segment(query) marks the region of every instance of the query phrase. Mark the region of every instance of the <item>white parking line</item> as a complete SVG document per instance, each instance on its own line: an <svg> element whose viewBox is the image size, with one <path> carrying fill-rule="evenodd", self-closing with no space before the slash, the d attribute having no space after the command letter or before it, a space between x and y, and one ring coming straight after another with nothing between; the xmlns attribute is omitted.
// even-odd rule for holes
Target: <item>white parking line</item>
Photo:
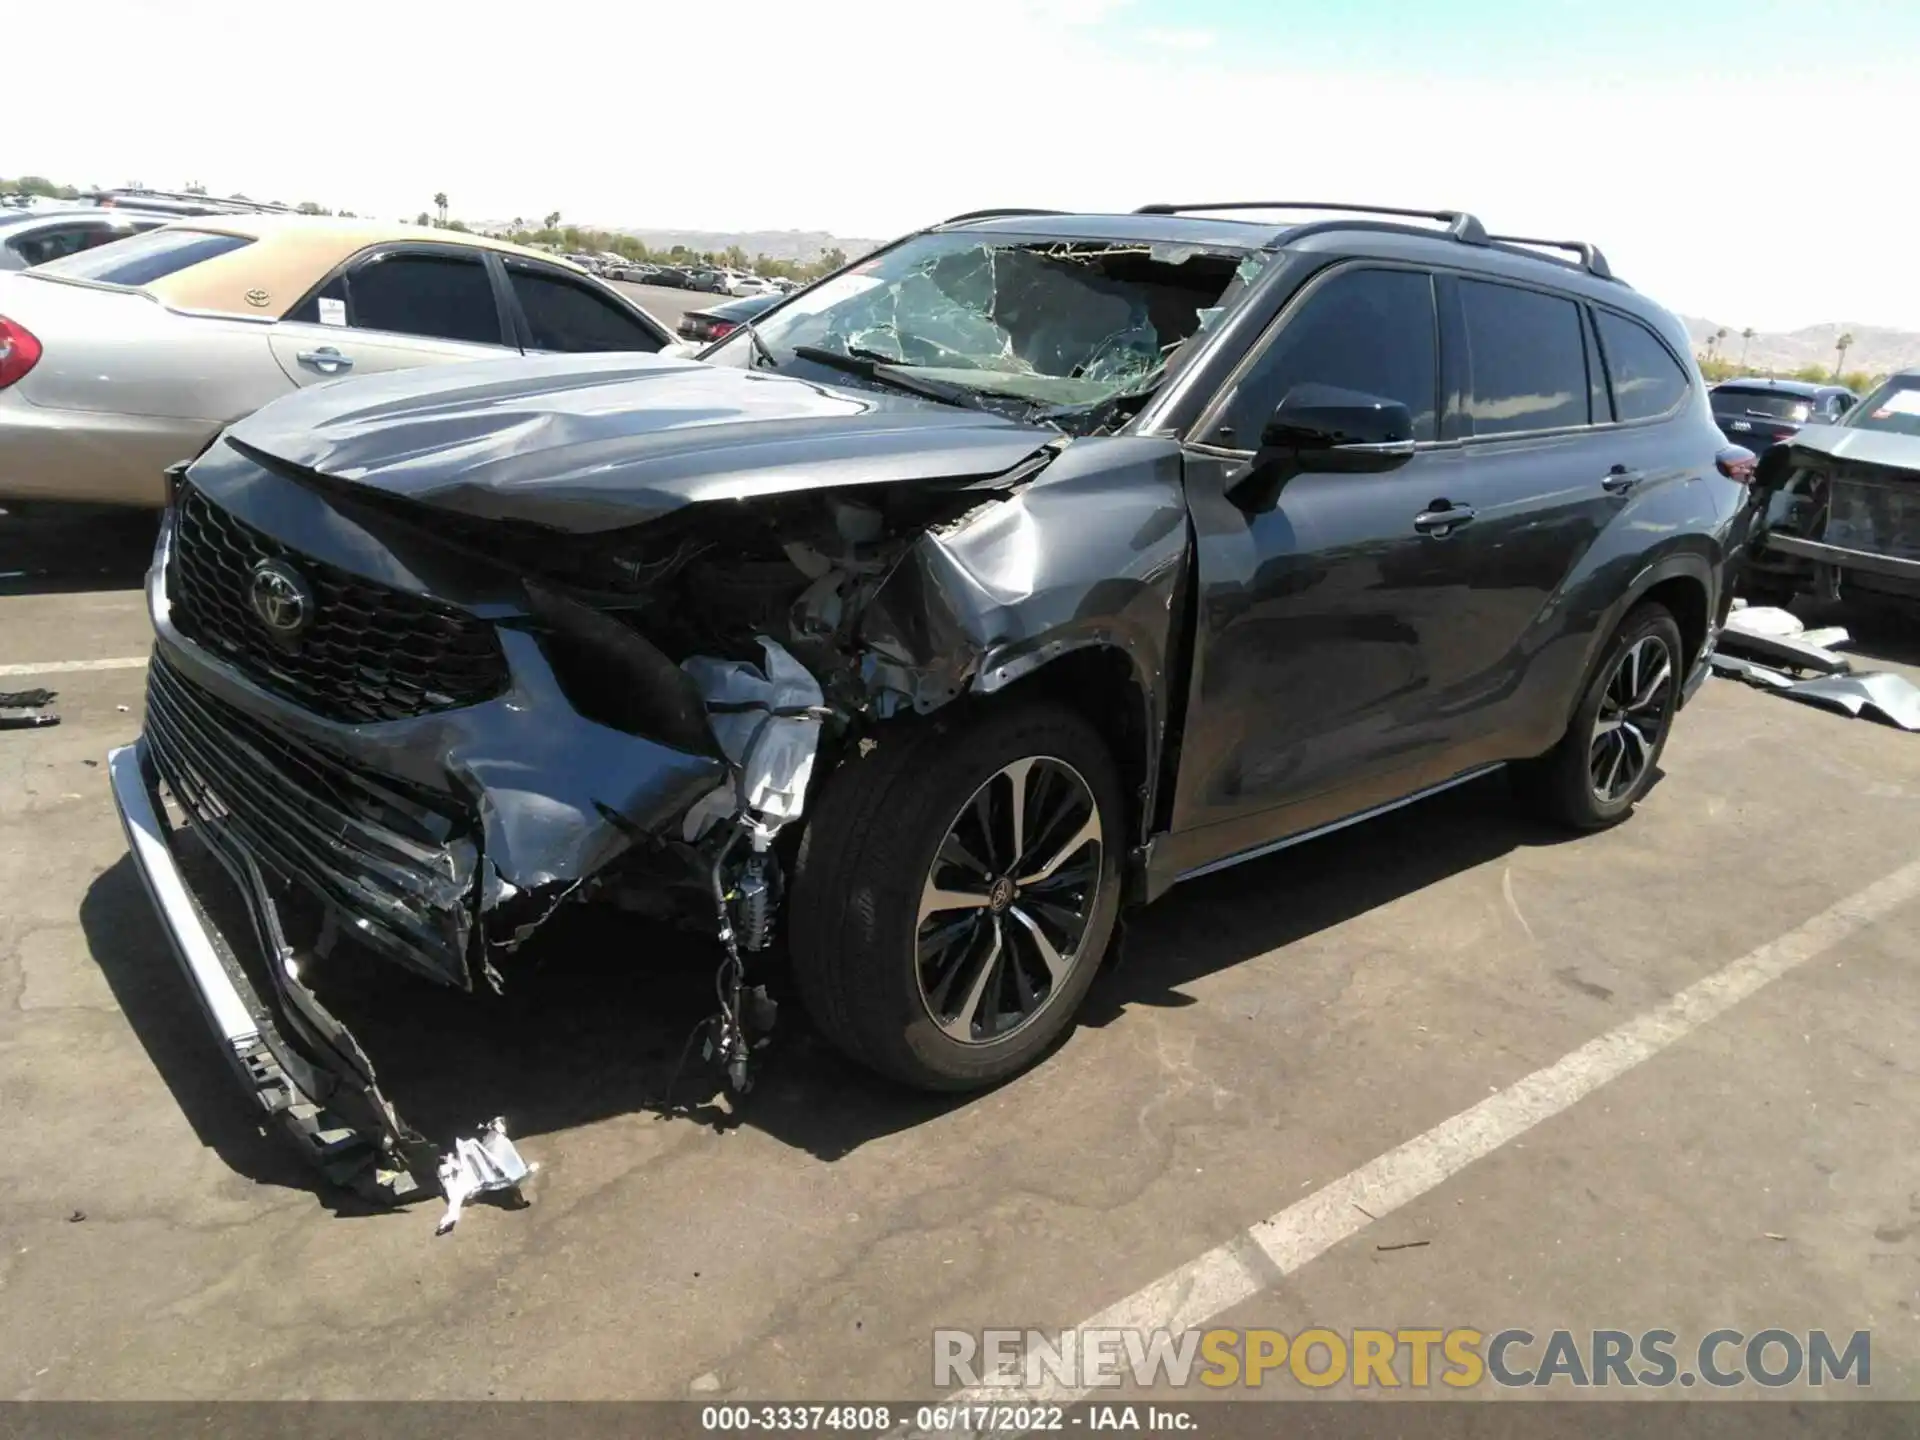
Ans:
<svg viewBox="0 0 1920 1440"><path fill-rule="evenodd" d="M148 656L118 657L88 660L49 661L0 664L0 677L141 668L148 664Z"/></svg>
<svg viewBox="0 0 1920 1440"><path fill-rule="evenodd" d="M1082 1322L1080 1330L1165 1327L1174 1331L1196 1328L1260 1293L1354 1234L1438 1186L1448 1178L1672 1045L1764 987L1920 894L1920 860L1915 860L1647 1011L1269 1217ZM1047 1376L1039 1387L983 1384L950 1396L952 1403L1065 1403L1088 1394Z"/></svg>

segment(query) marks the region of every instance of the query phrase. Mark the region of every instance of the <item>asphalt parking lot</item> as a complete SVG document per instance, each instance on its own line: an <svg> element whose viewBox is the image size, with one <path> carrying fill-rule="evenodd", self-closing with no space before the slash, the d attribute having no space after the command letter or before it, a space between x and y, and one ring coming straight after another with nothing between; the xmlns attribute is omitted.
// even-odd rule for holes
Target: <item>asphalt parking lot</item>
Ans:
<svg viewBox="0 0 1920 1440"><path fill-rule="evenodd" d="M928 1335L936 1327L1070 1327L1102 1314L1279 1328L1381 1326L1872 1331L1873 1394L1920 1399L1920 838L1920 738L1714 680L1682 718L1652 797L1625 827L1573 841L1515 818L1497 778L1178 890L1132 924L1122 962L1098 981L1081 1024L1051 1061L990 1095L939 1101L887 1089L841 1062L786 1008L760 1086L733 1118L663 1106L681 1041L709 1008L712 956L644 933L589 930L510 1006L483 1006L381 973L352 1013L401 1107L443 1135L499 1112L543 1171L532 1208L473 1207L452 1236L434 1239L435 1205L377 1214L325 1190L254 1121L221 1064L150 915L107 797L103 756L139 729L146 633L137 577L150 532L136 519L56 514L0 521L0 689L57 688L60 726L0 734L0 1394L9 1397L895 1398L932 1393ZM1858 624L1853 652L1920 676L1920 637L1892 622Z"/></svg>
<svg viewBox="0 0 1920 1440"><path fill-rule="evenodd" d="M611 285L650 313L670 329L675 329L684 315L689 311L726 301L729 297L710 293L614 281Z"/></svg>

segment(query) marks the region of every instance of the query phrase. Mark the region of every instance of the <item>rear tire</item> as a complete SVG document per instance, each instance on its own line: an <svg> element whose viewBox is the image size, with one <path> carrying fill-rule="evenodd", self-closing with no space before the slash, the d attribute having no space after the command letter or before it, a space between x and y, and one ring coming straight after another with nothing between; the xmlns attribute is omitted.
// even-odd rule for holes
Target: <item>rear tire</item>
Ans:
<svg viewBox="0 0 1920 1440"><path fill-rule="evenodd" d="M1546 819L1579 831L1601 830L1626 818L1652 785L1685 679L1683 642L1677 624L1666 607L1649 600L1631 610L1605 648L1561 741L1545 755L1512 767L1515 790L1528 807Z"/></svg>
<svg viewBox="0 0 1920 1440"><path fill-rule="evenodd" d="M1083 718L1054 703L1016 701L997 708L892 727L868 754L852 756L818 788L797 858L789 914L794 980L813 1019L839 1049L860 1064L920 1089L955 1091L991 1086L1034 1063L1067 1028L1090 986L1113 931L1119 899L1125 808L1113 760L1100 736Z"/></svg>

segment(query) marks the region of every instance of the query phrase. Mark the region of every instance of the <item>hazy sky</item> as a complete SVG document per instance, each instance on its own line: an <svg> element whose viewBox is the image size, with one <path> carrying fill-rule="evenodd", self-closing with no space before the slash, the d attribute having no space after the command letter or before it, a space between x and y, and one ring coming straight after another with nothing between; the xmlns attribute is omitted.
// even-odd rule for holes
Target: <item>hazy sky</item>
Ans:
<svg viewBox="0 0 1920 1440"><path fill-rule="evenodd" d="M1837 319L1920 329L1920 199L1912 156L1920 72L1920 0L1613 0L1575 5L1551 0L1177 0L806 0L548 5L346 0L318 7L279 0L89 0L83 5L26 5L6 21L8 115L0 140L0 174L39 173L73 183L144 181L411 217L444 189L457 216L500 219L558 211L580 223L716 229L803 228L882 238L967 208L1004 203L1119 210L1152 200L1307 198L1472 208L1496 229L1595 240L1630 282L1675 309L1769 330Z"/></svg>

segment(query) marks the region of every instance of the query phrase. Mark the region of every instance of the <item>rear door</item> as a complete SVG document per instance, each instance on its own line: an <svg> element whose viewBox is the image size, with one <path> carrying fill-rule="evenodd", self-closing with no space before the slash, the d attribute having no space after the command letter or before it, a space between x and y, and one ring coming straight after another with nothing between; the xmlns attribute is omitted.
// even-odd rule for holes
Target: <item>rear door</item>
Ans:
<svg viewBox="0 0 1920 1440"><path fill-rule="evenodd" d="M1441 278L1449 405L1442 432L1460 443L1460 472L1447 497L1470 517L1450 541L1460 575L1434 625L1437 740L1464 764L1508 758L1516 751L1512 731L1533 729L1537 658L1564 629L1558 600L1599 536L1626 502L1630 484L1608 479L1611 465L1622 463L1602 438L1612 419L1603 370L1581 303L1558 291L1463 274Z"/></svg>
<svg viewBox="0 0 1920 1440"><path fill-rule="evenodd" d="M517 353L485 253L476 247L406 245L380 247L355 257L309 295L273 328L273 352L285 374L300 386L347 376L436 364L501 357Z"/></svg>
<svg viewBox="0 0 1920 1440"><path fill-rule="evenodd" d="M657 353L670 339L665 330L604 288L550 266L509 255L503 261L522 347L532 353L570 353L615 351Z"/></svg>

